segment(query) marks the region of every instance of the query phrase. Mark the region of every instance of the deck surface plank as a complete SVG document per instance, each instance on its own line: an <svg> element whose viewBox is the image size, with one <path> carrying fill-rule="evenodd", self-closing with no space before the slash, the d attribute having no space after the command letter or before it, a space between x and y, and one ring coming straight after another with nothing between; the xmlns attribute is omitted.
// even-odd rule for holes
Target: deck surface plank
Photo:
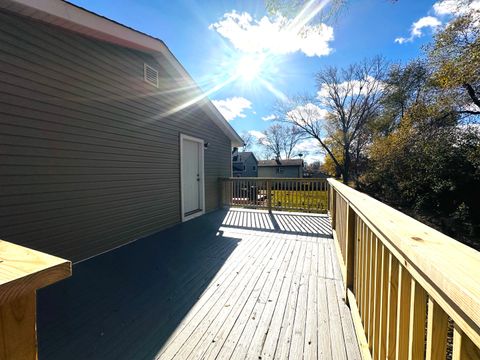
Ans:
<svg viewBox="0 0 480 360"><path fill-rule="evenodd" d="M349 310L344 301L341 273L332 238L328 238L329 225L325 217L299 213L293 217L287 213L269 215L260 211L230 210L222 226L223 235L242 238L241 246L248 247L249 251L238 251L236 263L244 265L244 277L236 281L230 281L227 273L237 268L230 266L217 281L229 281L214 289L222 292L203 301L203 306L214 301L207 316L199 316L189 319L191 325L189 331L182 329L183 337L173 336L158 359L236 359L359 359L359 354ZM242 262L242 256L253 254L249 262ZM251 243L262 241L266 243L262 248Z"/></svg>
<svg viewBox="0 0 480 360"><path fill-rule="evenodd" d="M344 289L328 217L324 215L237 209L211 213L154 235L78 265L73 278L40 294L40 355L46 359L159 359L164 360L230 359L234 360L249 359L361 359L350 314L344 300ZM114 264L124 275L119 277L112 271L92 280L92 275L110 268ZM68 294L72 304L52 301L63 297L58 294ZM50 309L50 319L43 314Z"/></svg>

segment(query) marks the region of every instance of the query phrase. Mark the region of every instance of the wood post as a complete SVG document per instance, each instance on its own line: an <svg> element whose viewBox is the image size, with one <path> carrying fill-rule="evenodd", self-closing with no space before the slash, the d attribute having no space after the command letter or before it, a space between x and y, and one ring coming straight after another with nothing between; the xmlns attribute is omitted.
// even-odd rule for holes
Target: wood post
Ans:
<svg viewBox="0 0 480 360"><path fill-rule="evenodd" d="M69 261L4 241L0 240L0 360L37 360L36 315L36 290L54 283L71 275L71 265Z"/></svg>
<svg viewBox="0 0 480 360"><path fill-rule="evenodd" d="M268 212L271 213L272 211L272 204L271 189L272 183L271 185L271 180L267 180L266 185L267 203Z"/></svg>
<svg viewBox="0 0 480 360"><path fill-rule="evenodd" d="M0 359L25 360L37 360L36 316L36 292L32 291L26 295L21 296L11 301L0 306L0 330L2 330L0 334Z"/></svg>

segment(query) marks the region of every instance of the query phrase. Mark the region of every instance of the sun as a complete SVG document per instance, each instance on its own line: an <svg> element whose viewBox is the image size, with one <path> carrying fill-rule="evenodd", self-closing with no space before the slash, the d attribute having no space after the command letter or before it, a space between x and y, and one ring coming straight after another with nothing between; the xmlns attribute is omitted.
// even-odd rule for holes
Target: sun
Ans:
<svg viewBox="0 0 480 360"><path fill-rule="evenodd" d="M249 54L247 55L243 55L238 61L235 68L236 76L243 81L249 83L260 77L262 73L264 65L265 60L265 56L260 54Z"/></svg>

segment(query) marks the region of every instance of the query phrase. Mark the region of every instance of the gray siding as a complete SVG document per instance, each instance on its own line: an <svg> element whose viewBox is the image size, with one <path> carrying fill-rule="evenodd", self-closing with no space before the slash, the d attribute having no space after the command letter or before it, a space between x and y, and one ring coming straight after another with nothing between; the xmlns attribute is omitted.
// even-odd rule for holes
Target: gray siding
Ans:
<svg viewBox="0 0 480 360"><path fill-rule="evenodd" d="M239 160L233 163L233 177L258 177L258 163L252 155L247 156L243 155L239 155ZM241 171L235 170L239 168L243 169Z"/></svg>
<svg viewBox="0 0 480 360"><path fill-rule="evenodd" d="M163 61L148 54L95 40L29 20L0 12L0 158L0 239L9 241L77 261L100 253L177 223L181 220L180 207L179 133L203 138L209 145L205 152L206 211L217 208L219 204L218 178L230 176L230 141L198 105L165 117L158 116L178 105L178 101L189 97L189 93L174 91L183 85L172 77L173 70ZM143 81L144 62L160 70L160 90Z"/></svg>
<svg viewBox="0 0 480 360"><path fill-rule="evenodd" d="M286 166L280 167L283 169L283 173L277 173L277 167L269 166L259 166L258 169L258 177L282 178L299 178L303 177L303 171L301 167L297 166Z"/></svg>

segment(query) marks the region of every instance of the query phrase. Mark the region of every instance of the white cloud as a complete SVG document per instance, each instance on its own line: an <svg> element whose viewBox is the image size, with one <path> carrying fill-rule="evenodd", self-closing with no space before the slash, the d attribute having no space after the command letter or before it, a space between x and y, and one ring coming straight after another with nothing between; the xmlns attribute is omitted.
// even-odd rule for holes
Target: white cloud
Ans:
<svg viewBox="0 0 480 360"><path fill-rule="evenodd" d="M274 54L285 54L294 53L299 51L310 57L328 55L331 51L329 44L334 38L332 27L322 23L314 25L304 25L299 29L295 22L283 16L279 15L272 20L265 16L258 20L253 19L248 12L238 13L235 10L224 14L222 19L210 25L209 28L215 30L222 36L230 41L234 47L242 51L251 53L268 51Z"/></svg>
<svg viewBox="0 0 480 360"><path fill-rule="evenodd" d="M227 121L230 121L238 117L241 118L245 118L246 116L243 111L246 109L251 109L251 102L245 98L241 97L234 97L221 100L212 100L212 102L217 108Z"/></svg>
<svg viewBox="0 0 480 360"><path fill-rule="evenodd" d="M475 0L468 4L465 3L465 1L453 0L442 0L437 2L433 5L433 9L436 15L441 16L447 15L451 15L456 16L464 14L471 10L480 10L480 0Z"/></svg>
<svg viewBox="0 0 480 360"><path fill-rule="evenodd" d="M422 29L426 28L430 28L434 31L443 24L439 18L443 19L447 16L446 25L451 18L466 14L468 12L473 10L480 11L480 0L475 0L471 1L467 0L439 0L433 4L432 8L433 12L436 16L426 16L419 19L419 20L412 24L410 35L409 37L399 37L395 39L395 42L401 44L408 42L412 42L415 38L421 37L423 34Z"/></svg>
<svg viewBox="0 0 480 360"><path fill-rule="evenodd" d="M276 115L272 114L264 116L262 118L263 121L270 121L276 119Z"/></svg>
<svg viewBox="0 0 480 360"><path fill-rule="evenodd" d="M325 155L322 153L318 153L314 154L308 154L303 157L303 158L305 162L310 164L314 162L318 161L322 163L325 161Z"/></svg>
<svg viewBox="0 0 480 360"><path fill-rule="evenodd" d="M266 137L266 135L259 131L255 130L251 130L247 132L258 140L262 139Z"/></svg>
<svg viewBox="0 0 480 360"><path fill-rule="evenodd" d="M287 118L295 122L300 123L304 122L305 123L311 123L325 118L328 113L328 111L317 106L317 105L310 103L305 104L307 105L301 105L292 110L287 113Z"/></svg>
<svg viewBox="0 0 480 360"><path fill-rule="evenodd" d="M396 43L402 44L406 42L412 42L416 38L423 36L423 28L430 28L435 31L438 27L442 25L441 21L437 18L433 16L426 16L421 18L417 21L413 23L411 29L410 33L410 37L407 38L403 37L399 37L395 39Z"/></svg>
<svg viewBox="0 0 480 360"><path fill-rule="evenodd" d="M302 141L295 146L295 151L300 152L307 152L311 153L320 151L319 150L319 144L318 140L311 138Z"/></svg>

